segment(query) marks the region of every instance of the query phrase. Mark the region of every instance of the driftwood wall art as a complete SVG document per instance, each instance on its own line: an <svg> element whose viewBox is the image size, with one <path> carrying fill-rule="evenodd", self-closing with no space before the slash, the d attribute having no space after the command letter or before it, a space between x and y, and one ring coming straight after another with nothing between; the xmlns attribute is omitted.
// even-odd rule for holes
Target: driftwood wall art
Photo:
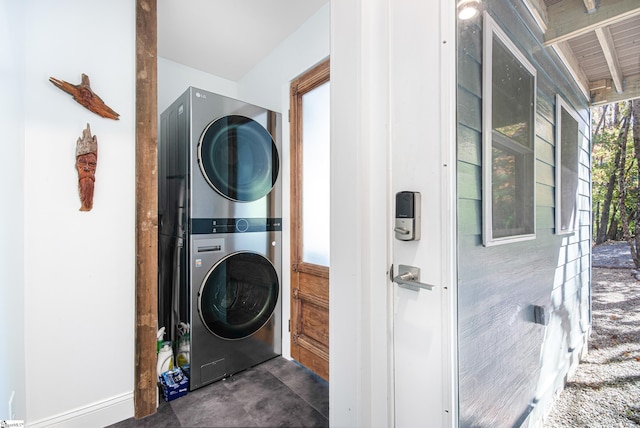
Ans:
<svg viewBox="0 0 640 428"><path fill-rule="evenodd" d="M73 96L73 99L89 110L103 117L116 120L119 120L119 114L106 105L100 97L91 90L89 78L86 74L82 74L81 83L77 85L73 85L65 81L50 77L49 81L57 87Z"/></svg>
<svg viewBox="0 0 640 428"><path fill-rule="evenodd" d="M97 137L91 135L91 130L88 123L86 129L82 131L82 136L77 140L76 149L76 167L78 175L78 187L81 204L80 211L91 211L93 204L94 188L98 149L97 144Z"/></svg>

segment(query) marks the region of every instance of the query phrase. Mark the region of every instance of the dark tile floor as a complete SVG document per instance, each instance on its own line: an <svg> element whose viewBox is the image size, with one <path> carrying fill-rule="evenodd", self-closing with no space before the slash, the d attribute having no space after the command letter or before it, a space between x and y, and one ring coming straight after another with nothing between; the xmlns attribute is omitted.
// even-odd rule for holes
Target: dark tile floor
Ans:
<svg viewBox="0 0 640 428"><path fill-rule="evenodd" d="M298 364L280 357L278 357L225 379L198 389L168 403L161 400L157 413L139 420L129 419L111 426L111 428L159 427L328 427L329 410L328 391L328 383Z"/></svg>

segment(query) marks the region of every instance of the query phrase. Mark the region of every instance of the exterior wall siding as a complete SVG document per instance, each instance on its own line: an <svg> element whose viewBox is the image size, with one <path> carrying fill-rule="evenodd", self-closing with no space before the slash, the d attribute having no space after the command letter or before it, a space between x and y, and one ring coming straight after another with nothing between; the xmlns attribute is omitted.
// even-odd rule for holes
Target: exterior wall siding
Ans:
<svg viewBox="0 0 640 428"><path fill-rule="evenodd" d="M487 247L482 246L482 138L481 119L482 91L482 18L458 24L458 116L457 137L458 287L459 427L502 427L533 426L540 422L549 408L555 395L564 385L565 378L575 367L584 349L590 328L590 276L591 224L589 111L587 103L555 54L541 45L542 33L520 1L502 0L486 0L483 6L537 69L536 154L536 239ZM578 193L578 223L575 233L568 235L555 235L555 98L558 93L578 112L582 127ZM534 322L534 305L543 306L551 315L547 326Z"/></svg>

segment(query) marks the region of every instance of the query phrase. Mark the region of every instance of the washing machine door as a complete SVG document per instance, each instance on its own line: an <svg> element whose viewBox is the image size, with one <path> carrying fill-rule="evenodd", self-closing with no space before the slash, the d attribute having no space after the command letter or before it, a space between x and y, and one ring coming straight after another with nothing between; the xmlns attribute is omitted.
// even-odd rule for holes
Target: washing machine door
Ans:
<svg viewBox="0 0 640 428"><path fill-rule="evenodd" d="M268 194L275 184L279 171L279 160L276 146L269 132L261 125L252 119L238 115L230 115L218 119L210 123L202 134L198 146L198 159L201 170L205 178L212 188L225 197L233 201L248 202L257 200Z"/></svg>
<svg viewBox="0 0 640 428"><path fill-rule="evenodd" d="M249 336L259 330L270 318L276 306L279 292L279 284L276 271L270 261L259 254L248 252L238 252L227 256L214 265L205 277L198 294L198 309L202 322L210 332L224 339L239 339Z"/></svg>

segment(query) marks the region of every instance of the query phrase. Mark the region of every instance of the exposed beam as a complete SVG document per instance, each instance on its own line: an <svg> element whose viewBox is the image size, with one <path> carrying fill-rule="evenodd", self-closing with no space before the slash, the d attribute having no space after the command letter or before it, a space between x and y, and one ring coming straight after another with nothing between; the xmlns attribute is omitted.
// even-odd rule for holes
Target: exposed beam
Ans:
<svg viewBox="0 0 640 428"><path fill-rule="evenodd" d="M634 76L626 77L624 80L625 91L622 93L618 93L612 90L611 84L603 86L601 84L599 89L593 89L591 92L591 105L593 106L617 102L640 98L640 75L636 75Z"/></svg>
<svg viewBox="0 0 640 428"><path fill-rule="evenodd" d="M134 410L135 418L141 418L156 412L157 389L156 385L157 373L156 363L157 319L157 250L158 246L157 189L157 9L156 0L136 0L136 140L135 144L136 158L136 282L135 299L136 303L135 330Z"/></svg>
<svg viewBox="0 0 640 428"><path fill-rule="evenodd" d="M547 26L548 18L546 5L544 4L543 0L523 0L526 7L529 11L543 33L547 32Z"/></svg>
<svg viewBox="0 0 640 428"><path fill-rule="evenodd" d="M547 10L549 18L548 29L545 35L544 46L550 46L575 37L632 17L640 15L640 0L602 0L600 5L593 13L587 14L583 0L564 0L550 6Z"/></svg>
<svg viewBox="0 0 640 428"><path fill-rule="evenodd" d="M623 90L623 76L618 59L611 32L607 26L602 28L597 28L595 32L601 46L617 92L622 94Z"/></svg>
<svg viewBox="0 0 640 428"><path fill-rule="evenodd" d="M596 11L597 5L596 0L583 0L583 2L587 11L587 13L592 13Z"/></svg>
<svg viewBox="0 0 640 428"><path fill-rule="evenodd" d="M578 60L567 42L561 42L552 46L552 47L556 52L563 63L566 67L587 100L590 100L590 92L588 79Z"/></svg>

